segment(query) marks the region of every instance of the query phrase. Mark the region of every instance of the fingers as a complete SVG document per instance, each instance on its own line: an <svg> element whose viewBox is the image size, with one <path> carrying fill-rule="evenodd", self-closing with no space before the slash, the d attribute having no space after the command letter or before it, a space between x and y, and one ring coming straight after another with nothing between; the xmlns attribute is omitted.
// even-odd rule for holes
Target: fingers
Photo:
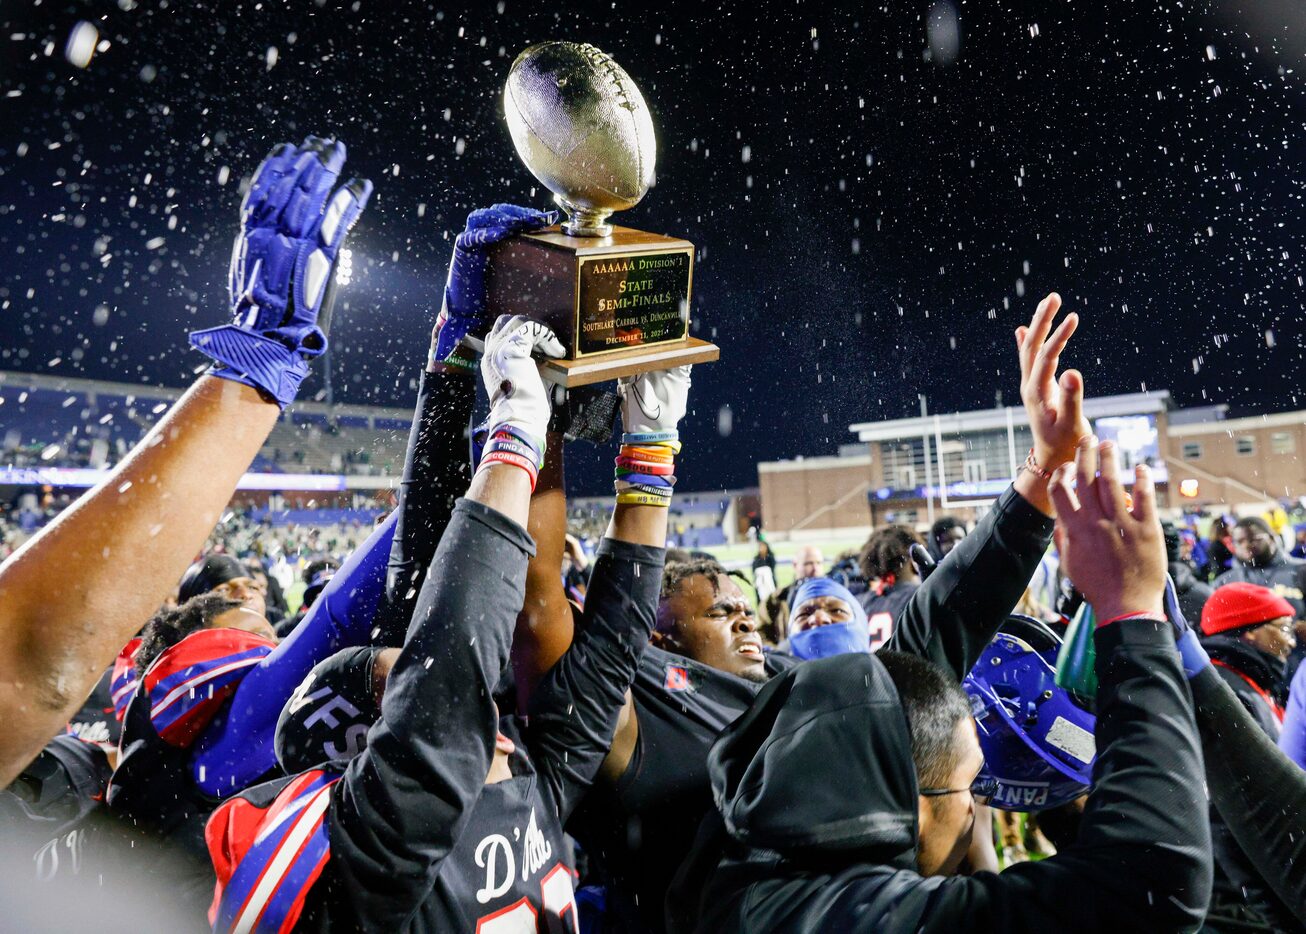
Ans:
<svg viewBox="0 0 1306 934"><path fill-rule="evenodd" d="M1037 351L1031 364L1030 379L1038 386L1051 389L1059 360L1060 354L1077 328L1079 320L1078 315L1071 313L1066 317L1048 340Z"/></svg>
<svg viewBox="0 0 1306 934"><path fill-rule="evenodd" d="M487 208L475 210L468 215L465 229L458 239L458 245L467 248L497 242L514 233L540 228L556 222L558 211L540 211L533 208L503 203L499 203Z"/></svg>
<svg viewBox="0 0 1306 934"><path fill-rule="evenodd" d="M544 333L537 338L535 346L548 357L558 359L566 356L566 350L557 337L549 328L540 325Z"/></svg>
<svg viewBox="0 0 1306 934"><path fill-rule="evenodd" d="M1117 446L1110 442L1103 442L1100 446L1100 474L1095 485L1095 490L1103 515L1113 520L1123 517L1128 512L1123 486L1120 479L1119 454Z"/></svg>
<svg viewBox="0 0 1306 934"><path fill-rule="evenodd" d="M1135 468L1135 483L1133 491L1133 502L1131 514L1139 523L1154 524L1158 523L1155 485L1151 470L1146 464L1138 464Z"/></svg>
<svg viewBox="0 0 1306 934"><path fill-rule="evenodd" d="M1098 443L1096 437L1090 436L1081 440L1077 448L1075 462L1077 489L1084 507L1098 513L1101 507L1095 501L1092 485L1095 481L1098 468Z"/></svg>
<svg viewBox="0 0 1306 934"><path fill-rule="evenodd" d="M286 233L292 236L302 236L311 229L311 225L321 214L331 188L335 185L344 162L343 145L337 142L309 137L314 143L310 146L307 140L304 153L301 157L304 165L282 218L282 226Z"/></svg>
<svg viewBox="0 0 1306 934"><path fill-rule="evenodd" d="M373 189L372 181L365 179L352 178L336 192L328 203L319 232L320 241L333 257L344 239L367 204Z"/></svg>
<svg viewBox="0 0 1306 934"><path fill-rule="evenodd" d="M1055 292L1049 294L1038 306L1021 342L1021 357L1022 375L1027 376L1033 364L1034 356L1041 347L1051 328L1051 324L1060 305L1060 298Z"/></svg>
<svg viewBox="0 0 1306 934"><path fill-rule="evenodd" d="M1049 484L1049 494L1057 515L1057 530L1064 531L1063 523L1080 510L1080 504L1076 493L1072 486L1074 471L1070 464L1063 464L1055 470Z"/></svg>
<svg viewBox="0 0 1306 934"><path fill-rule="evenodd" d="M1058 381L1061 392L1061 396L1058 402L1059 415L1066 425L1079 425L1084 424L1083 408L1084 386L1082 374L1077 370L1072 369L1064 372Z"/></svg>

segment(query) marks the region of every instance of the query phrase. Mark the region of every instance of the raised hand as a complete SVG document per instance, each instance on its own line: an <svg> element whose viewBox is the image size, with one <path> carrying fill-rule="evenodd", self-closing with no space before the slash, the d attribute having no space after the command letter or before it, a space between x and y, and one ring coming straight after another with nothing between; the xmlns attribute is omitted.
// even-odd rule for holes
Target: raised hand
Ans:
<svg viewBox="0 0 1306 934"><path fill-rule="evenodd" d="M1089 436L1079 443L1074 464L1064 464L1056 470L1049 486L1057 517L1056 536L1064 572L1093 605L1099 625L1124 615L1139 613L1161 615L1167 565L1162 531L1156 511L1156 494L1150 470L1144 463L1136 467L1132 503L1128 502L1119 475L1118 453L1114 445Z"/></svg>
<svg viewBox="0 0 1306 934"><path fill-rule="evenodd" d="M691 383L691 366L684 365L667 370L645 372L633 377L622 377L618 382L624 432L629 435L675 433L679 422L686 413L688 394Z"/></svg>
<svg viewBox="0 0 1306 934"><path fill-rule="evenodd" d="M480 367L491 410L487 424L492 430L509 424L524 433L537 444L542 452L550 414L549 396L532 355L538 352L550 357L559 358L565 355L565 350L554 334L547 326L523 316L499 316L486 341Z"/></svg>
<svg viewBox="0 0 1306 934"><path fill-rule="evenodd" d="M475 365L455 350L459 342L468 332L479 333L487 329L485 273L488 259L487 248L512 236L546 227L557 221L558 211L544 211L508 204L495 204L489 208L479 209L469 215L464 231L457 237L446 286L443 306L434 327L429 364L443 364L473 371Z"/></svg>
<svg viewBox="0 0 1306 934"><path fill-rule="evenodd" d="M331 194L347 157L344 143L309 136L300 147L282 143L260 164L242 205L242 229L233 249L229 284L232 324L191 332L190 345L216 360L212 374L258 388L284 407L292 401L308 371L308 360L325 351L327 322L318 318L342 242L368 202L373 183L354 178Z"/></svg>
<svg viewBox="0 0 1306 934"><path fill-rule="evenodd" d="M1038 467L1049 473L1075 457L1076 446L1092 432L1082 410L1084 386L1082 375L1076 370L1067 370L1057 379L1057 371L1060 355L1077 328L1080 319L1076 313L1069 313L1053 333L1052 324L1061 305L1060 296L1053 291L1040 303L1029 325L1019 327L1015 333L1021 368L1021 397L1028 416L1034 441L1033 454Z"/></svg>

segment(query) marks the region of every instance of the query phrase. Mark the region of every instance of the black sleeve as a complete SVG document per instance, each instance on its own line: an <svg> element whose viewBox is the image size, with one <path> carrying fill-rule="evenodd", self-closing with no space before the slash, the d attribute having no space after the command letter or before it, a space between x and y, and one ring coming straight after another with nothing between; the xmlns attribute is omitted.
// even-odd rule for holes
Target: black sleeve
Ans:
<svg viewBox="0 0 1306 934"><path fill-rule="evenodd" d="M618 718L653 629L666 550L606 538L600 543L593 566L581 622L571 646L546 674L530 699L530 752L536 767L550 784L564 821L591 783L611 745Z"/></svg>
<svg viewBox="0 0 1306 934"><path fill-rule="evenodd" d="M471 478L468 454L468 433L475 396L475 381L462 373L422 372L399 493L399 514L387 568L385 594L375 616L373 645L402 646L425 574L450 518L456 500L467 488Z"/></svg>
<svg viewBox="0 0 1306 934"><path fill-rule="evenodd" d="M1054 521L1030 505L1012 486L1007 489L972 533L960 541L919 588L895 622L893 634L883 649L917 655L950 671L958 681L963 679L998 629L1017 604L1051 541Z"/></svg>
<svg viewBox="0 0 1306 934"><path fill-rule="evenodd" d="M328 815L331 856L324 895L327 913L345 930L352 923L369 930L401 930L430 887L435 866L448 855L461 833L490 769L498 721L492 692L507 664L514 623L524 600L526 565L535 548L526 530L491 508L462 498L458 503L421 589L405 646L389 677L380 719L369 731L367 749L353 761L335 790Z"/></svg>
<svg viewBox="0 0 1306 934"><path fill-rule="evenodd" d="M1306 793L1306 772L1287 757L1250 715L1235 694L1213 668L1202 671L1190 683L1193 691L1206 768L1206 782L1214 805L1240 847L1276 895L1306 924Z"/></svg>
<svg viewBox="0 0 1306 934"><path fill-rule="evenodd" d="M1204 918L1211 893L1212 861L1200 748L1188 686L1180 666L1169 623L1126 619L1096 632L1098 688L1096 737L1100 753L1094 768L1094 783L1075 843L1047 860L1018 864L1002 873L923 880L898 904L905 909L915 903L897 928L933 932L954 931L1071 932L1196 930Z"/></svg>

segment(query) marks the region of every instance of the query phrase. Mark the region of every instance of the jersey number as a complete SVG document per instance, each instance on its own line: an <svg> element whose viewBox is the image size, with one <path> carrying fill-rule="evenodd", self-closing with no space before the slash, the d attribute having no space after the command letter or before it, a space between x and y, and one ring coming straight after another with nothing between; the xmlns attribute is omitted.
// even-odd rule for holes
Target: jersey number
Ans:
<svg viewBox="0 0 1306 934"><path fill-rule="evenodd" d="M870 651L874 653L889 640L892 634L894 618L889 612L880 612L872 615L869 620L870 644Z"/></svg>
<svg viewBox="0 0 1306 934"><path fill-rule="evenodd" d="M526 896L511 905L483 917L477 923L476 934L538 934L542 930L548 934L578 934L577 910L570 871L560 863L541 878L541 903L546 926L542 929L539 924L539 913Z"/></svg>

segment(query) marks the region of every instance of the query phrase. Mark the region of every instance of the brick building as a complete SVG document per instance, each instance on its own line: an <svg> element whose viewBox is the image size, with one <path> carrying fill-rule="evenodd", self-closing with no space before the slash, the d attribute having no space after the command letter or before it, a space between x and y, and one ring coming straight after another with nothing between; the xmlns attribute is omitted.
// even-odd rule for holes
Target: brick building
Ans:
<svg viewBox="0 0 1306 934"><path fill-rule="evenodd" d="M858 440L843 446L838 455L758 464L763 526L772 537L799 539L860 533L893 521L923 528L944 512L973 521L1009 483L1032 445L1023 408L1003 408L855 424L849 427ZM1226 405L1176 411L1166 390L1086 399L1085 413L1098 436L1117 441L1129 468L1142 460L1152 466L1164 507L1219 505L1250 508L1306 496L1306 411L1228 420Z"/></svg>

